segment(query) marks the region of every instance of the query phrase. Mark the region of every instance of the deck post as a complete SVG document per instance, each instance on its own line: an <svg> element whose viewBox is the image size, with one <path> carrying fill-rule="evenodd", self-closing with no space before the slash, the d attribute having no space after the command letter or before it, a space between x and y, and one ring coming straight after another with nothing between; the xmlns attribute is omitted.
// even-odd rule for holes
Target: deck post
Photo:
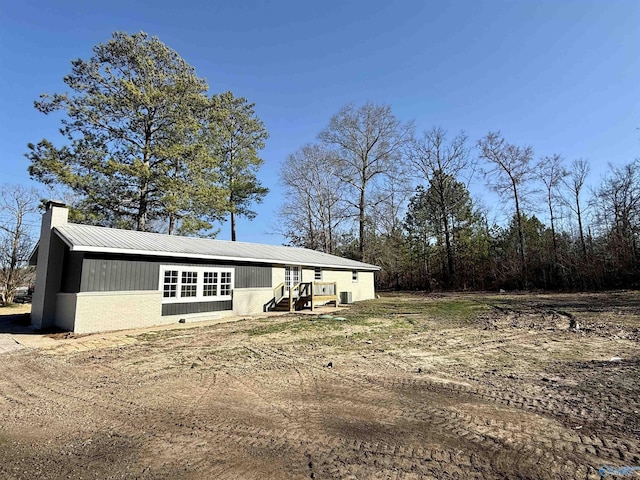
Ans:
<svg viewBox="0 0 640 480"><path fill-rule="evenodd" d="M290 287L289 294L289 312L293 312L294 311L293 296L293 291L294 289Z"/></svg>

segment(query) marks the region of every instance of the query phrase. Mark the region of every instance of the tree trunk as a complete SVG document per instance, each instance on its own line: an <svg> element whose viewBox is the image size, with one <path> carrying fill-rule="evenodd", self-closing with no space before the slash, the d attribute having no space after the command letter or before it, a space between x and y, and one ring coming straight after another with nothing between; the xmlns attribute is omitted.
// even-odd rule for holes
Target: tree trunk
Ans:
<svg viewBox="0 0 640 480"><path fill-rule="evenodd" d="M332 207L330 205L327 213L328 215L328 250L325 251L328 253L332 255L334 251L333 246L333 231L332 220L331 211Z"/></svg>
<svg viewBox="0 0 640 480"><path fill-rule="evenodd" d="M19 246L19 229L17 228L13 235L11 257L4 287L3 298L3 304L6 305L13 303L16 285L14 285L14 273L18 264L17 253Z"/></svg>
<svg viewBox="0 0 640 480"><path fill-rule="evenodd" d="M548 200L550 215L550 225L552 236L552 242L554 258L554 270L556 265L558 262L558 255L557 242L555 228L555 220L553 212L551 193L549 192Z"/></svg>
<svg viewBox="0 0 640 480"><path fill-rule="evenodd" d="M143 156L143 161L144 169L140 178L139 201L137 216L137 231L145 231L147 227L148 199L149 191L150 152L151 150L151 127L147 125L145 136L145 144Z"/></svg>
<svg viewBox="0 0 640 480"><path fill-rule="evenodd" d="M306 204L306 214L308 226L308 244L304 246L307 248L314 249L316 248L316 244L315 231L313 224L312 215L312 208L311 203L312 199L309 197L305 198Z"/></svg>
<svg viewBox="0 0 640 480"><path fill-rule="evenodd" d="M519 249L520 270L525 286L528 282L526 265L524 251L524 240L522 228L522 221L518 195L517 188L515 181L512 181L513 185L513 190L515 203L517 224L518 229Z"/></svg>
<svg viewBox="0 0 640 480"><path fill-rule="evenodd" d="M578 222L580 239L582 252L583 254L583 258L586 258L586 246L583 229L579 199L579 197L576 193L576 211Z"/></svg>
<svg viewBox="0 0 640 480"><path fill-rule="evenodd" d="M359 252L360 260L363 261L365 260L365 207L366 209L365 200L365 195L366 181L363 174L363 180L360 191L359 206Z"/></svg>
<svg viewBox="0 0 640 480"><path fill-rule="evenodd" d="M231 241L236 241L236 228L235 217L235 213L232 208L230 213L231 233Z"/></svg>
<svg viewBox="0 0 640 480"><path fill-rule="evenodd" d="M445 244L447 260L447 269L446 282L448 288L453 284L455 266L454 257L452 249L451 234L448 215L446 211L444 193L444 188L441 184L440 189L441 212L443 223L445 239Z"/></svg>
<svg viewBox="0 0 640 480"><path fill-rule="evenodd" d="M141 231L145 231L147 227L147 213L148 205L147 201L148 189L148 182L144 181L140 189L140 194L138 210L136 230Z"/></svg>

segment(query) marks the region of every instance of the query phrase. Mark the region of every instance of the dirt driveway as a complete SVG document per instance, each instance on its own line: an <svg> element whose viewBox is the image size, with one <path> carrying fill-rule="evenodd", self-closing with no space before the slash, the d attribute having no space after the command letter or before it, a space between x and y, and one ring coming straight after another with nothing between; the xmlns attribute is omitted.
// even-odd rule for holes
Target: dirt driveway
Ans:
<svg viewBox="0 0 640 480"><path fill-rule="evenodd" d="M99 337L67 338L39 348L25 348L0 355L0 479L295 479L556 478L561 479L622 478L611 473L628 473L627 479L640 477L640 426L640 293L620 292L594 295L395 295L359 304L341 313L345 320L294 315L201 327ZM571 321L578 323L578 331L568 329Z"/></svg>

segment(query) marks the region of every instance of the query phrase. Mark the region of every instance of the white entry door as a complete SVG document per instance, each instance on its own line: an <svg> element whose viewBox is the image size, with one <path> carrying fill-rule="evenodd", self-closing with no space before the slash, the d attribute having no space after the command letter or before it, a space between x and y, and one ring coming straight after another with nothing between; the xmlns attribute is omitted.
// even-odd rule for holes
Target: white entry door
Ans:
<svg viewBox="0 0 640 480"><path fill-rule="evenodd" d="M285 287L287 294L293 286L300 282L300 266L285 266Z"/></svg>

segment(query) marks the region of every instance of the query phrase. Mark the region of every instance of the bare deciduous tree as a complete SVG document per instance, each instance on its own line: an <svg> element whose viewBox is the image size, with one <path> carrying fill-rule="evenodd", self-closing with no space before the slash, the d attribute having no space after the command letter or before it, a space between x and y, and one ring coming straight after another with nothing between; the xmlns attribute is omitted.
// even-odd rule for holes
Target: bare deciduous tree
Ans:
<svg viewBox="0 0 640 480"><path fill-rule="evenodd" d="M0 188L0 304L5 305L13 303L16 289L21 286L29 272L25 267L32 249L33 243L29 235L29 229L26 218L37 210L39 197L36 191L19 185L5 185Z"/></svg>
<svg viewBox="0 0 640 480"><path fill-rule="evenodd" d="M599 210L598 219L602 227L606 230L606 235L613 241L612 248L619 259L619 263L624 266L635 265L638 254L638 237L640 233L640 158L628 164L618 167L611 166L611 174L605 179L595 195L595 201Z"/></svg>
<svg viewBox="0 0 640 480"><path fill-rule="evenodd" d="M574 159L567 176L562 181L569 191L570 198L564 200L565 205L576 215L578 226L582 254L584 258L587 252L583 224L583 210L581 204L581 196L590 168L588 161L584 159Z"/></svg>
<svg viewBox="0 0 640 480"><path fill-rule="evenodd" d="M517 223L520 264L523 271L525 264L525 250L522 220L522 212L521 208L523 191L526 187L526 183L532 176L532 168L533 150L531 146L521 147L508 143L501 137L500 132L491 132L478 142L481 158L485 159L489 167L485 172L485 178L489 187L504 198L509 198L514 201L515 213Z"/></svg>
<svg viewBox="0 0 640 480"><path fill-rule="evenodd" d="M339 226L343 223L347 214L338 184L337 168L338 164L335 154L320 144L305 146L289 156L281 171L281 181L285 189L285 202L279 213L282 233L295 244L329 253L334 253Z"/></svg>
<svg viewBox="0 0 640 480"><path fill-rule="evenodd" d="M359 228L358 247L360 259L366 259L365 232L368 212L371 205L369 194L375 183L395 173L400 165L403 148L412 136L412 123L402 123L393 115L389 106L368 103L360 107L350 104L344 107L331 119L329 124L319 135L319 139L327 145L335 148L338 153L338 174L341 182L350 193L345 197L357 214Z"/></svg>
<svg viewBox="0 0 640 480"><path fill-rule="evenodd" d="M402 219L408 198L411 194L410 184L406 175L390 176L385 183L383 189L372 192L372 203L370 214L372 228L368 229L367 241L368 249L368 260L381 267L383 271L378 275L377 280L381 288L400 288L400 278L404 275L408 253L404 239L404 227Z"/></svg>
<svg viewBox="0 0 640 480"><path fill-rule="evenodd" d="M560 155L556 154L550 156L546 156L540 159L536 166L536 177L544 184L543 197L549 212L550 223L554 260L557 265L558 259L558 249L556 231L556 223L555 208L561 200L558 191L558 187L563 180L567 173L563 166L563 160Z"/></svg>

